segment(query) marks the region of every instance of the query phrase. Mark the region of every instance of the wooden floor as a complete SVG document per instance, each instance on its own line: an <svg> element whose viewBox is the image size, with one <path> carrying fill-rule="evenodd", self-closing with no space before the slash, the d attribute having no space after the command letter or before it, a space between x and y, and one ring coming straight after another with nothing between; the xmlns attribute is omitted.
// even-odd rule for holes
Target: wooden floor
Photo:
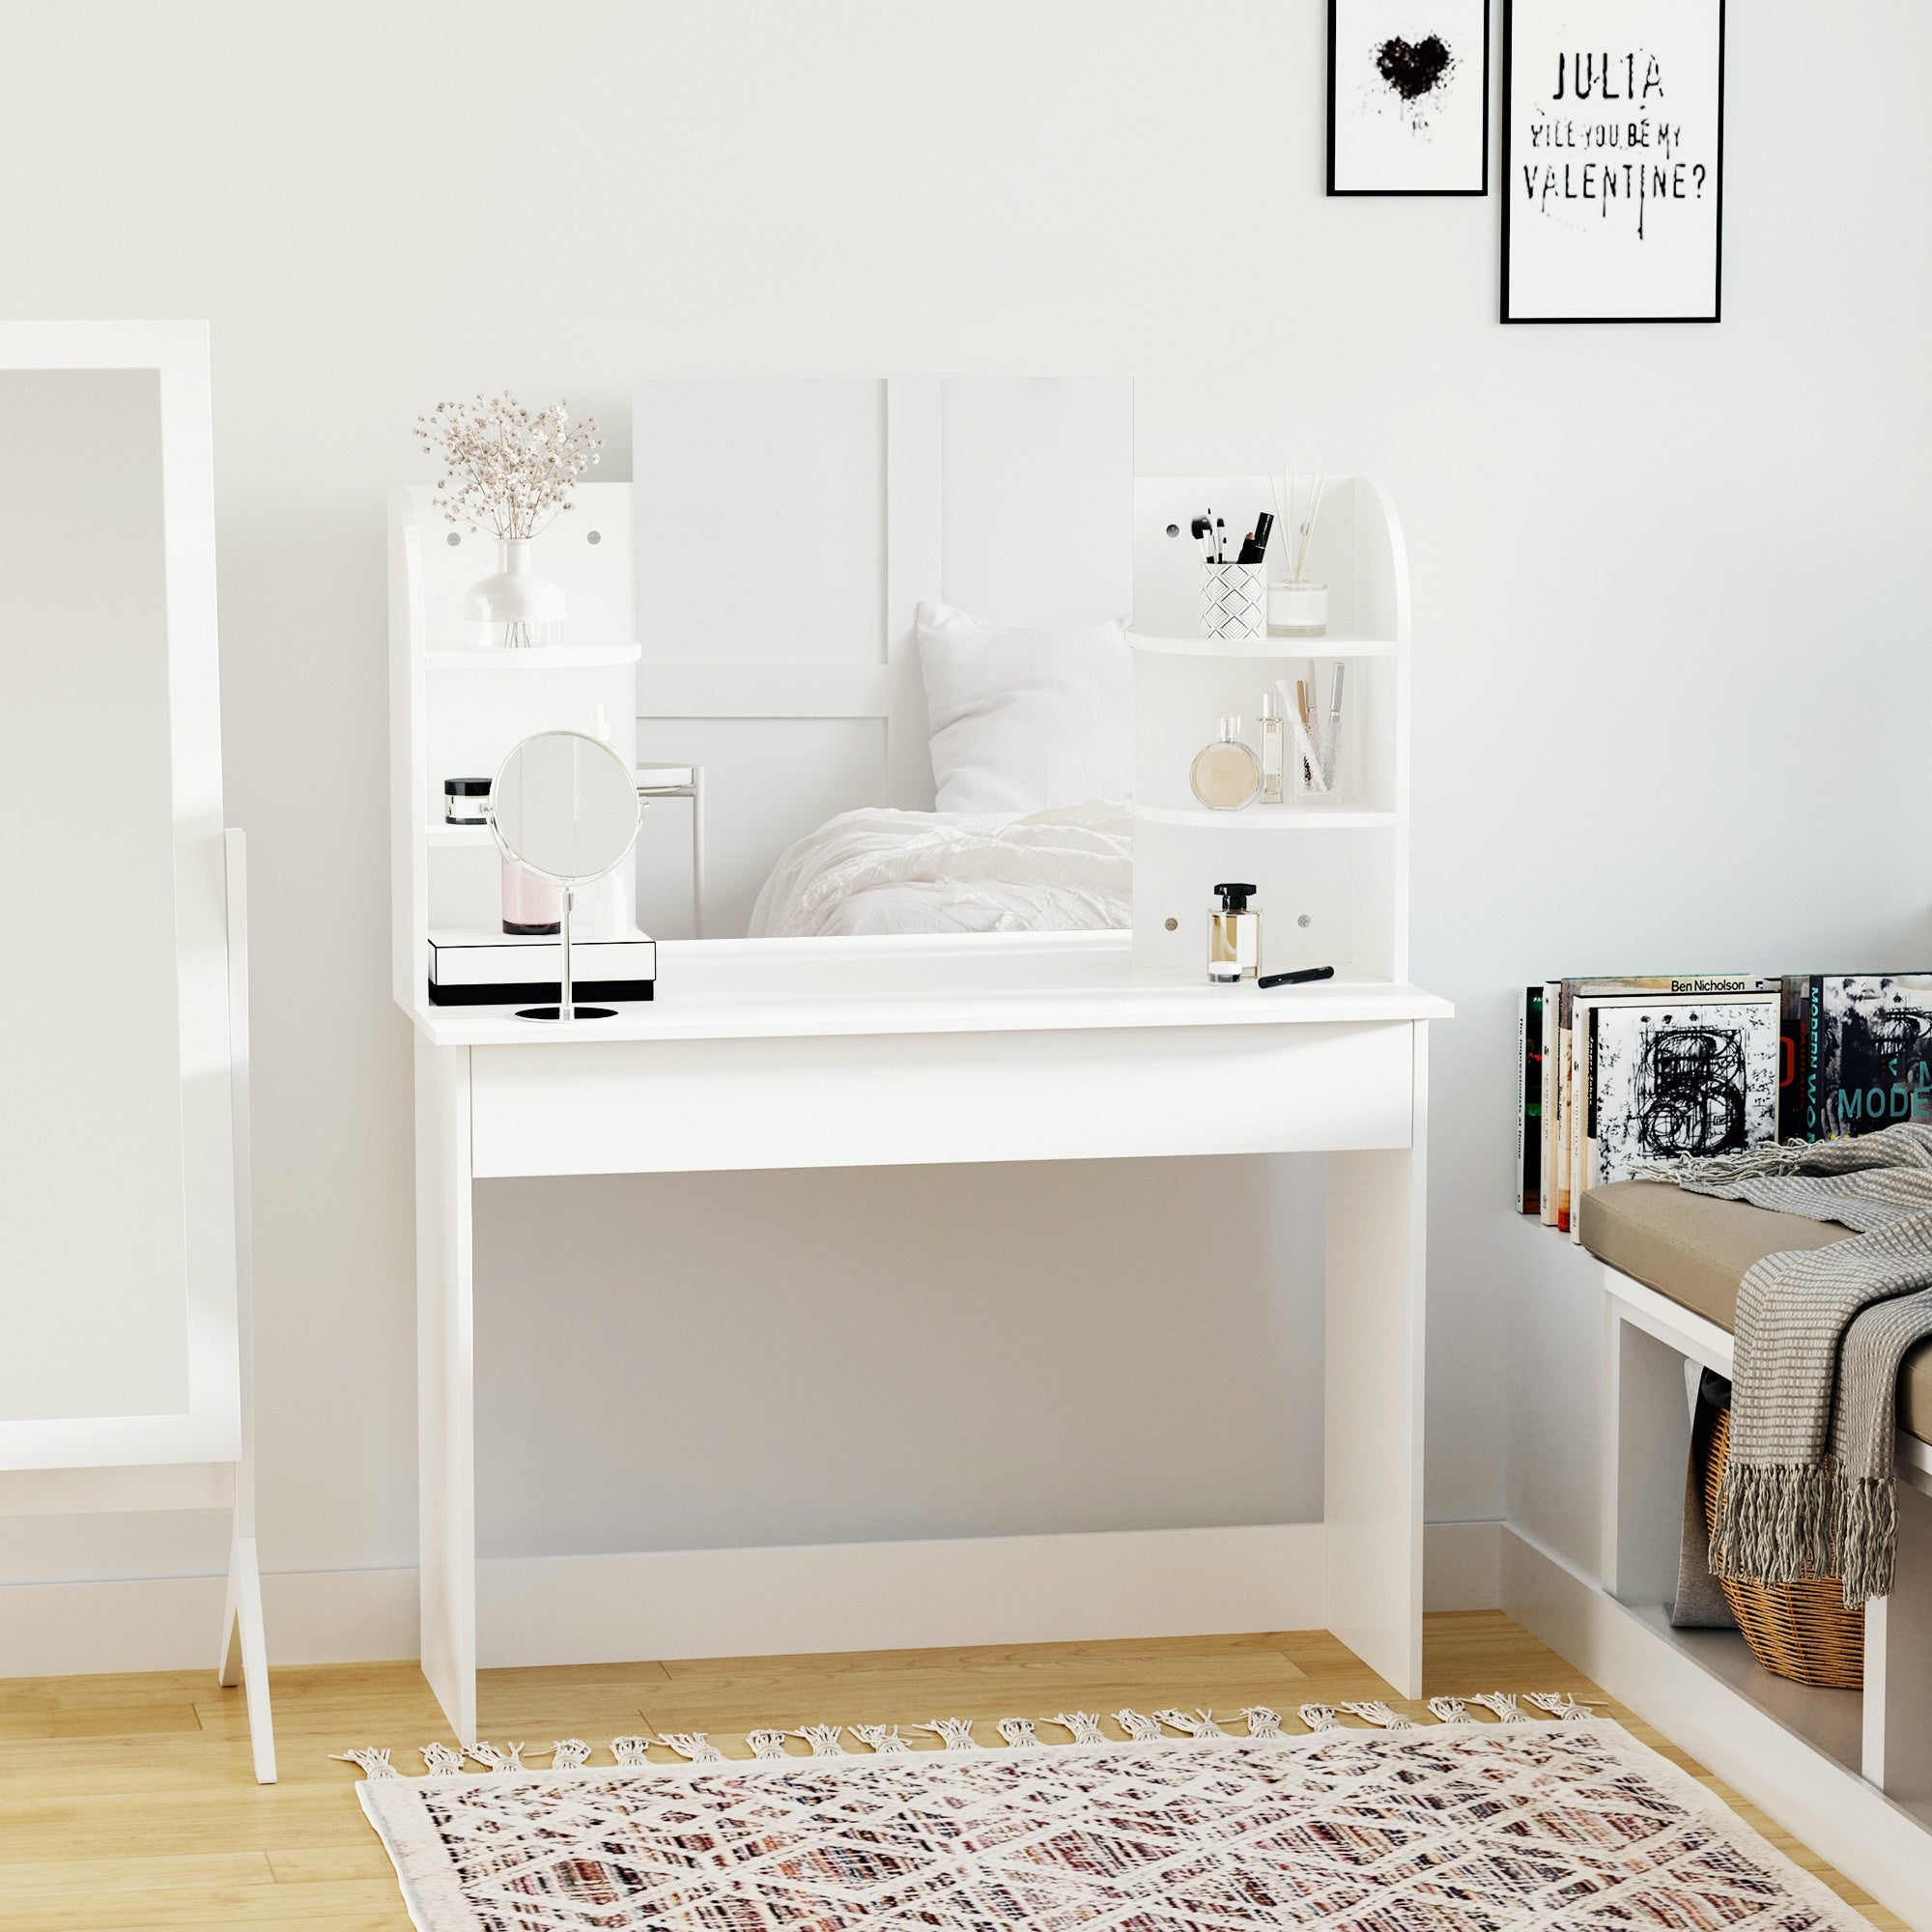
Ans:
<svg viewBox="0 0 1932 1932"><path fill-rule="evenodd" d="M419 1745L453 1738L413 1663L278 1669L273 1676L281 1782L270 1788L253 1783L242 1692L218 1690L211 1672L0 1681L0 1932L300 1926L310 1932L409 1932L393 1875L352 1793L358 1773L327 1752L386 1744L406 1776L420 1770ZM953 1715L980 1719L980 1742L997 1745L994 1719L1080 1709L1270 1705L1288 1715L1300 1703L1387 1697L1388 1688L1325 1633L562 1667L484 1673L481 1697L484 1737L541 1746L574 1734L604 1752L612 1735L703 1729L729 1754L746 1755L745 1731L815 1722L918 1722ZM1595 1688L1499 1612L1429 1618L1429 1684L1436 1694L1566 1690L1587 1699ZM1888 1932L1904 1926L1643 1724L1605 1699L1603 1708L1694 1774L1783 1849Z"/></svg>

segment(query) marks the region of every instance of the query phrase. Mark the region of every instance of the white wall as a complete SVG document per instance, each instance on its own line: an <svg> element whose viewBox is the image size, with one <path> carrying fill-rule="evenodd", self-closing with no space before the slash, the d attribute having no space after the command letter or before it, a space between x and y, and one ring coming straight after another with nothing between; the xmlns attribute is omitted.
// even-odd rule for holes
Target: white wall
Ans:
<svg viewBox="0 0 1932 1932"><path fill-rule="evenodd" d="M1495 201L1325 200L1320 0L819 0L819 4L393 5L6 8L10 105L0 143L9 196L0 310L26 316L207 316L213 321L230 810L253 850L265 1556L275 1569L407 1564L414 1547L408 1031L387 998L382 484L425 473L406 428L426 402L491 384L593 409L611 431L610 476L628 473L628 386L637 374L1126 371L1138 377L1142 468L1212 471L1289 462L1381 474L1405 515L1416 591L1416 976L1459 1002L1435 1066L1430 1515L1444 1520L1517 1514L1560 1542L1588 1515L1562 1450L1589 1433L1595 1330L1573 1256L1508 1216L1514 986L1526 973L1621 967L1890 965L1932 955L1919 817L1927 592L1917 543L1932 505L1924 364L1928 120L1916 81L1932 52L1922 0L1739 0L1729 29L1724 323L1717 328L1498 328ZM1159 1401L1172 1335L1138 1329L1094 1355L1091 1294L1021 1337L1072 1387L1057 1444L1041 1394L1024 1416L1038 1492L1016 1496L1007 1450L973 1484L969 1429L922 1463L951 1524L1082 1528L1137 1520L1141 1492L1077 1454L1107 1395L1135 1406L1165 1477L1148 1520L1226 1521L1308 1501L1307 1415L1242 1424L1233 1458L1200 1439L1290 1388L1314 1341L1298 1268L1274 1308L1245 1289L1198 1311L1243 1378ZM779 1540L906 1532L926 1496L841 1444L815 1487L770 1429L714 1430L711 1494L684 1445L626 1506L620 1469L582 1539L728 1524ZM211 1524L10 1524L0 1575L173 1574L216 1565ZM971 1292L971 1232L1039 1182L997 1172L873 1178L871 1201L963 1248L933 1293ZM533 1365L516 1427L566 1484L593 1404L563 1355ZM883 1387L923 1386L947 1321L910 1312L863 1367ZM649 1196L650 1238L701 1254L711 1185ZM499 1547L544 1548L541 1482L487 1526ZM747 1415L789 1398L782 1373L731 1353ZM1138 1196L1123 1169L1077 1187L1092 1227ZM675 1429L681 1376L646 1357L639 1389ZM1238 279L1203 230L1240 236ZM1308 1180L1281 1180L1300 1226Z"/></svg>

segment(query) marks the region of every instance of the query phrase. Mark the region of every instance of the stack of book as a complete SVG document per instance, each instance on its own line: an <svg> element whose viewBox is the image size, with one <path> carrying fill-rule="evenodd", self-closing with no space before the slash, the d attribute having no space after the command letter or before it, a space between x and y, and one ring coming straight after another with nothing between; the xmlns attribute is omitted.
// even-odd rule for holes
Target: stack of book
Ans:
<svg viewBox="0 0 1932 1932"><path fill-rule="evenodd" d="M1808 1140L1864 1133L1908 1121L1932 1122L1932 974L1782 977L1733 976L1561 980L1523 988L1519 1014L1520 1096L1517 1208L1577 1238L1574 1208L1587 1188L1627 1178L1638 1163L1738 1151L1778 1140Z"/></svg>

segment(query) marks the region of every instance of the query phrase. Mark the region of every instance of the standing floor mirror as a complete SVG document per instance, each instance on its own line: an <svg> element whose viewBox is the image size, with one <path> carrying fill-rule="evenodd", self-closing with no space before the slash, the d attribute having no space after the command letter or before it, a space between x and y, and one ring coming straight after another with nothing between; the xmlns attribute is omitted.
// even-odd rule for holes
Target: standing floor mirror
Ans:
<svg viewBox="0 0 1932 1932"><path fill-rule="evenodd" d="M222 1683L245 1682L257 1777L275 1777L255 1546L248 1353L245 917L241 838L223 824L208 337L200 324L0 324L0 526L12 612L0 668L0 752L13 867L48 903L0 955L0 1219L8 1249L0 1290L0 1514L232 1508L235 1526L218 1663Z"/></svg>

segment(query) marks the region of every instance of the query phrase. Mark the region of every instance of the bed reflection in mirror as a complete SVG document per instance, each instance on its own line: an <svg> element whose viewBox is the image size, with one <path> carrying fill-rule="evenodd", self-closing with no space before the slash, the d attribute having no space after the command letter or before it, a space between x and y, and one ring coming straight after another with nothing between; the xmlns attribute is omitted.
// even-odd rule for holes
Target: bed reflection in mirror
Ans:
<svg viewBox="0 0 1932 1932"><path fill-rule="evenodd" d="M1127 380L744 380L639 382L633 411L639 760L703 770L705 938L1075 932L1131 924L1132 666L1122 630L1133 600L1133 402ZM659 802L648 810L638 856L639 923L660 939L690 937L690 802ZM766 510L722 580L692 567L745 524L748 488Z"/></svg>

